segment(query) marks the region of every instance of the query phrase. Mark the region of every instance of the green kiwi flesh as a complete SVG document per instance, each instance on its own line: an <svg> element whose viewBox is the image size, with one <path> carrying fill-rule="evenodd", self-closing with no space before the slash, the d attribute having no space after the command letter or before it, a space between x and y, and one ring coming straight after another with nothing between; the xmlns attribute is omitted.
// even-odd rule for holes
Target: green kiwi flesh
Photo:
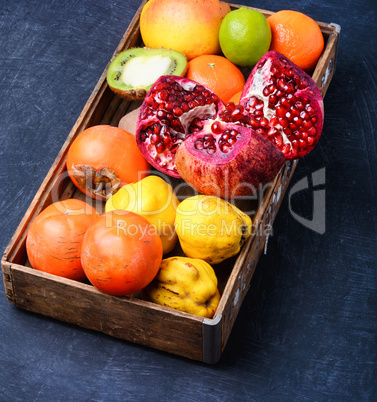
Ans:
<svg viewBox="0 0 377 402"><path fill-rule="evenodd" d="M121 97L136 100L144 99L147 93L157 79L163 75L172 75L183 76L187 70L187 58L181 53L173 50L162 48L132 48L118 54L112 61L109 66L107 73L107 82L112 91Z"/></svg>

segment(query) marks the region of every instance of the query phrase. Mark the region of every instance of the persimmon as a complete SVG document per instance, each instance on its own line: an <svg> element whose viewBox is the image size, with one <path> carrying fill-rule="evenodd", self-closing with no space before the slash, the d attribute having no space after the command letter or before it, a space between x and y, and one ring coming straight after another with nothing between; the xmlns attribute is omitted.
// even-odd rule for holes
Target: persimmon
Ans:
<svg viewBox="0 0 377 402"><path fill-rule="evenodd" d="M55 275L80 281L85 279L85 274L82 268L80 256L81 256L81 245L85 232L89 226L99 215L95 209L83 201L75 199L69 199L53 203L43 210L35 219L32 223L28 232L26 243L27 254L31 266L35 269Z"/></svg>
<svg viewBox="0 0 377 402"><path fill-rule="evenodd" d="M120 128L107 125L97 125L88 128L80 133L72 143L67 154L67 170L70 177L74 184L84 193L96 199L105 200L119 188L127 184L136 182L150 174L150 166L141 153L136 143L134 135Z"/></svg>
<svg viewBox="0 0 377 402"><path fill-rule="evenodd" d="M157 274L163 257L163 249L161 239L154 225L150 224L147 219L133 212L121 210L113 210L102 215L93 222L85 233L82 245L81 259L84 272L91 283L102 292L116 296L124 296L136 293L149 284Z"/></svg>

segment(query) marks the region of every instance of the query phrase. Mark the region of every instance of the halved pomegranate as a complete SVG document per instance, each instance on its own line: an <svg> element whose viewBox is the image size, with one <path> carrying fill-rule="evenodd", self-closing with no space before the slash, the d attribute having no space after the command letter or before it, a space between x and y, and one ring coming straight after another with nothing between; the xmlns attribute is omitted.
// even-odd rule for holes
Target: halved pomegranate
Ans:
<svg viewBox="0 0 377 402"><path fill-rule="evenodd" d="M240 105L228 104L225 111L219 114L221 119L231 122L239 122L253 128L258 133L266 137L282 151L287 159L296 159L302 157L311 151L317 143L322 131L324 115L323 100L320 91L312 78L301 69L284 56L274 51L270 51L264 55L253 69L245 85L240 98ZM237 117L241 112L242 118Z"/></svg>
<svg viewBox="0 0 377 402"><path fill-rule="evenodd" d="M312 150L317 143L321 134L323 125L323 101L320 91L311 77L281 54L271 51L264 55L252 71L246 83L238 106L230 102L225 106L216 95L204 86L184 78L173 76L164 76L158 79L147 95L141 107L137 123L136 138L138 145L146 159L157 169L173 177L181 177L200 192L206 194L216 194L224 197L243 194L253 194L256 189L272 180L286 159L294 159L302 157Z"/></svg>
<svg viewBox="0 0 377 402"><path fill-rule="evenodd" d="M203 123L203 129L189 136L181 145L177 151L175 161L176 167L182 178L201 194L214 195L227 199L233 199L234 197L254 194L264 185L273 180L285 161L284 154L262 135L247 127L230 123L225 123L218 120L208 120Z"/></svg>
<svg viewBox="0 0 377 402"><path fill-rule="evenodd" d="M137 123L136 140L139 147L147 161L157 169L173 177L180 177L175 165L175 155L179 147L186 137L202 128L202 121L211 118L215 118L219 112L226 108L218 97L206 87L188 79L175 76L162 76L156 82L148 93L141 107Z"/></svg>

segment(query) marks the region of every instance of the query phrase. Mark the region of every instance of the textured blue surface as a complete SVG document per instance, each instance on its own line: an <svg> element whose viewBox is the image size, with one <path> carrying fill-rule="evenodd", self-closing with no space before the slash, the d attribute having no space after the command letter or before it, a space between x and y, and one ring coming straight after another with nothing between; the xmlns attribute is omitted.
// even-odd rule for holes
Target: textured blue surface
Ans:
<svg viewBox="0 0 377 402"><path fill-rule="evenodd" d="M377 256L376 250L377 162L376 142L377 124L377 60L376 39L377 4L371 0L339 1L243 0L243 4L268 10L291 9L301 11L320 21L337 23L342 26L336 72L325 98L325 122L323 135L316 149L298 164L291 185L325 167L326 227L324 234L319 234L298 223L289 210L289 197L285 198L275 222L266 253L261 258L224 353L218 365L209 366L146 348L20 310L7 301L2 281L0 285L0 401L117 400L169 400L197 401L248 400L253 401L296 400L373 401L377 396ZM138 0L110 1L81 0L63 1L1 0L0 5L0 94L0 130L1 228L0 247L4 250L40 185L139 5ZM314 190L308 189L291 195L291 207L298 215L310 218Z"/></svg>

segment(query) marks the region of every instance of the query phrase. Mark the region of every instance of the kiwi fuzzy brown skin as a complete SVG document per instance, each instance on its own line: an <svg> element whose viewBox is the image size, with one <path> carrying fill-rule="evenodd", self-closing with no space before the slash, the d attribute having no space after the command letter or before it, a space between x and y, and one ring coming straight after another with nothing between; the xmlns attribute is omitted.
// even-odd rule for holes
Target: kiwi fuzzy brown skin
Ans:
<svg viewBox="0 0 377 402"><path fill-rule="evenodd" d="M135 58L136 57L151 57L155 55L169 56L175 63L174 68L171 65L162 75L176 75L183 76L186 74L188 66L186 57L183 54L170 49L158 48L138 47L140 48L131 48L118 54L112 61L109 66L107 73L107 82L111 90L120 97L132 100L143 100L154 82L150 82L146 84L142 84L135 86L129 85L121 81L123 71L127 61Z"/></svg>

